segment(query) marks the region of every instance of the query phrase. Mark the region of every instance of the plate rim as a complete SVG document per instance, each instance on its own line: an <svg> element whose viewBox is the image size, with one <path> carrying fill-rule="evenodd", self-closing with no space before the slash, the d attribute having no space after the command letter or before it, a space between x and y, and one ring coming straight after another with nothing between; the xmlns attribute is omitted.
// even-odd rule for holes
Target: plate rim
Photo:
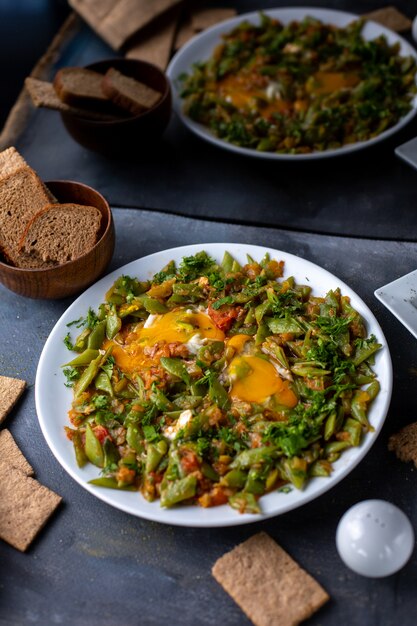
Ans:
<svg viewBox="0 0 417 626"><path fill-rule="evenodd" d="M195 36L176 52L168 65L166 72L171 84L173 110L182 124L196 136L219 148L244 156L266 160L295 162L302 161L310 161L346 155L371 147L395 134L407 125L417 115L417 95L413 98L411 110L394 125L373 138L329 150L317 151L307 154L281 154L262 152L234 145L215 136L204 126L194 121L182 112L182 102L175 83L182 70L178 71L176 67L190 50L201 47L201 43L214 37L213 46L219 42L219 36L244 20L256 20L259 16L260 12L277 18L284 13L289 12L294 14L294 19L300 19L308 14L324 21L325 16L332 15L353 21L362 18L359 14L323 7L287 6L247 12L225 20L206 29ZM404 49L417 60L417 50L404 38L394 31L372 20L367 20L373 27L401 44ZM417 71L414 79L417 84Z"/></svg>
<svg viewBox="0 0 417 626"><path fill-rule="evenodd" d="M208 528L234 526L258 522L286 513L302 506L326 493L344 479L362 460L370 450L379 435L389 411L393 382L392 363L388 344L382 329L373 312L358 294L342 280L324 268L309 260L285 251L259 245L222 242L192 244L165 249L139 258L120 267L103 277L78 296L59 318L51 331L42 351L37 368L35 384L35 401L38 420L43 435L51 451L64 470L84 489L107 504L134 516L161 523L186 527L199 527ZM227 249L233 254L248 253L260 260L267 250L276 258L284 260L287 267L292 261L301 264L303 274L318 272L329 280L335 281L344 293L355 297L355 307L366 312L365 320L368 326L372 325L384 347L379 356L386 370L385 394L380 400L379 415L374 432L367 434L360 448L353 448L340 457L345 466L337 466L337 475L333 474L328 480L317 478L310 479L305 491L292 490L297 500L282 501L279 507L259 514L239 514L228 505L206 509L194 506L163 509L156 500L148 510L134 510L129 502L129 496L139 497L143 506L147 507L148 503L139 492L123 492L98 487L88 484L86 476L81 476L82 471L77 468L70 443L64 435L64 426L69 426L68 415L69 406L65 406L63 410L62 437L70 450L70 463L62 455L48 428L49 417L44 415L44 402L42 396L44 374L48 372L48 363L49 353L57 347L56 338L60 340L61 352L67 353L62 341L69 318L74 319L73 312L81 307L85 314L88 306L97 307L102 300L105 292L117 277L134 269L137 265L150 264L153 272L158 271L162 265L159 260L162 255L169 259L172 255L178 260L184 256L203 250L218 258ZM64 394L64 380L54 371L52 379ZM90 301L98 289L102 289L102 297L93 297L94 303ZM263 501L277 494L273 492L262 497ZM218 516L206 512L221 512ZM67 390L69 399L72 394L72 390ZM188 511L191 517L186 517ZM313 485L309 492L309 485Z"/></svg>

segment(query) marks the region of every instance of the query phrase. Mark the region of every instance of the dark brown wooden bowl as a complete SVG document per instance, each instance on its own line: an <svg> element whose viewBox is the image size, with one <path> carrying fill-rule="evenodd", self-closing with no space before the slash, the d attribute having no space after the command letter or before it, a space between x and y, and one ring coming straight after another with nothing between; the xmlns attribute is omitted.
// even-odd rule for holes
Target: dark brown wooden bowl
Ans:
<svg viewBox="0 0 417 626"><path fill-rule="evenodd" d="M151 64L144 61L130 59L116 58L93 63L85 66L89 69L105 74L108 69L112 67L124 74L138 80L162 93L162 97L154 107L138 115L107 121L93 120L62 112L61 117L68 132L77 142L86 148L113 157L120 157L143 153L143 149L152 145L161 136L169 122L172 102L170 83L163 71Z"/></svg>
<svg viewBox="0 0 417 626"><path fill-rule="evenodd" d="M54 267L45 269L21 269L0 261L0 282L9 289L21 295L33 298L44 299L57 299L66 297L82 291L97 280L103 273L112 257L115 243L115 233L111 210L109 204L101 194L92 188L84 184L70 181L50 181L45 184L61 203L75 203L93 206L100 210L102 217L101 227L98 241L92 249L82 256L76 259Z"/></svg>

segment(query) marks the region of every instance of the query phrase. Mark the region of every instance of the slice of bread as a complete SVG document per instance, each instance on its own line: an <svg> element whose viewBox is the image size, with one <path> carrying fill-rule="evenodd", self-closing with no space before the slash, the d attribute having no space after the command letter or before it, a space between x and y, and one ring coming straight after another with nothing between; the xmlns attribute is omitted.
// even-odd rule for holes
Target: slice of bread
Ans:
<svg viewBox="0 0 417 626"><path fill-rule="evenodd" d="M83 255L93 247L98 239L101 221L101 212L95 207L67 203L65 204L52 204L44 208L33 217L27 226L20 240L20 249L23 253L46 263L51 262L61 264L75 259Z"/></svg>
<svg viewBox="0 0 417 626"><path fill-rule="evenodd" d="M103 75L97 72L88 69L76 67L66 67L61 69L57 72L53 81L53 86L57 94L61 101L69 105L76 106L81 106L100 103L105 103L109 100L102 90L101 85Z"/></svg>
<svg viewBox="0 0 417 626"><path fill-rule="evenodd" d="M31 169L20 153L12 146L0 152L0 181L9 175L14 173L23 168ZM57 202L57 200L46 186L44 185L50 203Z"/></svg>
<svg viewBox="0 0 417 626"><path fill-rule="evenodd" d="M102 88L104 93L118 106L129 111L135 116L153 107L162 97L161 93L138 81L121 73L114 68L110 68L106 73L102 81Z"/></svg>
<svg viewBox="0 0 417 626"><path fill-rule="evenodd" d="M23 167L5 177L0 183L0 250L9 261L18 267L27 267L25 259L21 257L19 250L19 243L28 224L34 215L50 203L50 198L43 183L31 168Z"/></svg>
<svg viewBox="0 0 417 626"><path fill-rule="evenodd" d="M14 147L9 147L0 153L0 180L11 174L24 167L29 167L25 160Z"/></svg>
<svg viewBox="0 0 417 626"><path fill-rule="evenodd" d="M30 77L25 78L25 86L30 96L34 106L47 108L71 114L76 116L99 121L111 121L121 116L113 113L98 112L92 109L71 106L60 100L52 84L48 82Z"/></svg>

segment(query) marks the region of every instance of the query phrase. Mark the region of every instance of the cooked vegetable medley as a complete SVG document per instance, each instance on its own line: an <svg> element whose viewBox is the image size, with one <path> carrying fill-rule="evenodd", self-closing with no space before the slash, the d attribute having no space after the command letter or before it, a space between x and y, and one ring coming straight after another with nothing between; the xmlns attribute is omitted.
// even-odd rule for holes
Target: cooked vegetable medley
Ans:
<svg viewBox="0 0 417 626"><path fill-rule="evenodd" d="M374 355L381 346L373 335L368 337L362 317L353 309L348 298L336 289L319 298L308 286L297 284L292 277L283 278L283 263L266 256L259 262L249 258L243 267L227 251L219 265L204 250L175 265L174 261L146 282L125 275L117 279L97 312L90 309L86 317L71 324L83 328L75 340L69 331L65 341L69 349L79 353L64 366L68 386L73 386L74 396L69 416L73 428L67 428L79 467L89 462L101 469L101 475L90 483L116 489L139 490L149 502L158 498L164 508L183 502L209 507L227 503L240 512L260 512L259 497L274 490L302 489L311 476L330 476L332 464L346 448L360 445L363 435L372 429L367 417L368 407L380 389L372 368Z"/></svg>
<svg viewBox="0 0 417 626"><path fill-rule="evenodd" d="M309 17L300 22L294 21L284 26L277 20L262 14L258 26L245 21L225 36L209 60L196 63L191 74L179 76L185 113L194 120L210 128L219 138L242 147L262 151L281 153L300 154L332 149L373 138L394 125L411 109L415 85L416 63L412 56L399 56L400 48L398 44L390 45L384 36L367 42L361 34L364 20L355 21L342 29Z"/></svg>

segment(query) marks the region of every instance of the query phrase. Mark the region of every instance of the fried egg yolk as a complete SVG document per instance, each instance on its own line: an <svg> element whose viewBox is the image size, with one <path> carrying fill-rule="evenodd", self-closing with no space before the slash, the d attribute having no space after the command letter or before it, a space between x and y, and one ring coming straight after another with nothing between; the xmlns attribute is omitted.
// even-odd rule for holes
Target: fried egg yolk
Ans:
<svg viewBox="0 0 417 626"><path fill-rule="evenodd" d="M230 395L243 401L261 403L271 396L275 396L278 403L288 407L294 407L297 403L297 398L293 392L289 387L288 381L284 381L279 375L274 366L268 361L259 357L242 355L234 358L231 363L229 368L229 372L234 379Z"/></svg>
<svg viewBox="0 0 417 626"><path fill-rule="evenodd" d="M107 343L114 345L112 354L122 371L133 372L156 364L153 359L146 354L145 348L150 348L159 343L163 344L178 343L187 344L193 338L192 346L195 350L197 337L202 344L206 339L220 341L224 340L224 333L217 328L209 316L202 312L190 312L185 309L179 309L160 315L150 315L144 327L128 335L125 344L121 345L113 341Z"/></svg>
<svg viewBox="0 0 417 626"><path fill-rule="evenodd" d="M274 366L271 362L263 358L253 355L240 354L244 350L246 343L252 338L246 335L236 335L229 340L228 345L236 349L237 354L232 360L229 366L229 375L232 381L232 386L230 394L232 398L236 398L243 401L261 403L271 396L275 396L278 403L287 407L294 407L297 403L297 398L292 390L290 389L288 381L283 380Z"/></svg>

